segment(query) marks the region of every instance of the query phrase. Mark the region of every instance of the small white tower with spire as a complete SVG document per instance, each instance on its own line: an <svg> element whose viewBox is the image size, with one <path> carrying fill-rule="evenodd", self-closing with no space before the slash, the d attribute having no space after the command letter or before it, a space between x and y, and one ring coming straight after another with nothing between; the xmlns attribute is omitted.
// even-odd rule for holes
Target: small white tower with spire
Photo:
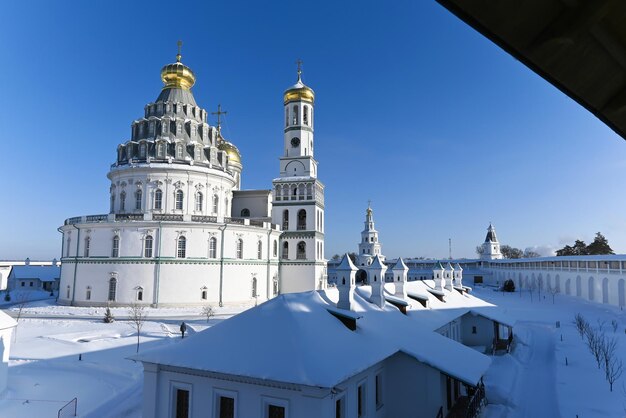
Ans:
<svg viewBox="0 0 626 418"><path fill-rule="evenodd" d="M434 264L433 269L433 278L436 290L442 291L444 287L444 281L443 277L444 273L444 268L440 261L438 261Z"/></svg>
<svg viewBox="0 0 626 418"><path fill-rule="evenodd" d="M385 261L385 256L382 255L381 246L378 239L378 231L375 229L373 217L373 211L369 202L368 207L366 211L365 224L364 230L361 233L361 241L359 244L359 248L357 260L357 264L360 266L367 266L372 262L374 257L378 255L381 259L381 261Z"/></svg>
<svg viewBox="0 0 626 418"><path fill-rule="evenodd" d="M395 289L394 295L403 299L407 297L406 285L407 279L407 274L409 269L406 265L401 257L400 257L392 269L393 274L393 278Z"/></svg>
<svg viewBox="0 0 626 418"><path fill-rule="evenodd" d="M463 270L459 263L454 264L454 286L461 287L462 287L462 272Z"/></svg>
<svg viewBox="0 0 626 418"><path fill-rule="evenodd" d="M453 281L454 269L451 264L452 263L448 262L445 267L444 272L444 282L445 280L444 286L446 290L452 291L453 289Z"/></svg>
<svg viewBox="0 0 626 418"><path fill-rule="evenodd" d="M348 254L345 254L340 264L336 267L337 277L337 285L339 296L337 307L341 309L351 310L354 298L355 280L357 269L352 262Z"/></svg>
<svg viewBox="0 0 626 418"><path fill-rule="evenodd" d="M498 259L502 259L503 257L500 251L500 243L498 242L495 229L490 222L488 229L487 235L483 244L483 250L481 255L481 259L491 260Z"/></svg>
<svg viewBox="0 0 626 418"><path fill-rule="evenodd" d="M374 304L382 308L385 304L384 293L385 273L387 269L386 265L382 261L380 255L376 255L371 263L367 268L368 277L370 285L371 285L372 293L370 301Z"/></svg>

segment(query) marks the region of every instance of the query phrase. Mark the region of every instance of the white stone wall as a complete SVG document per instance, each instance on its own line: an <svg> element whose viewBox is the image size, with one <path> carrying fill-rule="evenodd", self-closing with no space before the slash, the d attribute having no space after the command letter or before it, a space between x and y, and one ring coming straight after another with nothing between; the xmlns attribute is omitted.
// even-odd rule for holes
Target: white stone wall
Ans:
<svg viewBox="0 0 626 418"><path fill-rule="evenodd" d="M14 321L5 314L0 311L0 322L7 323L6 325L2 325L0 332L0 394L6 389L8 381L8 367L10 352L10 347L14 330Z"/></svg>

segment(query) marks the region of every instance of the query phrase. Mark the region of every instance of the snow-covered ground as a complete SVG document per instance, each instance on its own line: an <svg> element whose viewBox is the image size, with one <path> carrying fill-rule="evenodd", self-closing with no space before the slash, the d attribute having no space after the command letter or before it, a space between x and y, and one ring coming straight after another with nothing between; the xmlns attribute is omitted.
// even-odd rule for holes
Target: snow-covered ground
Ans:
<svg viewBox="0 0 626 418"><path fill-rule="evenodd" d="M79 308L56 306L51 300L30 303L23 309L11 355L8 390L0 397L0 417L56 417L59 409L74 397L78 398L78 417L141 418L142 367L128 358L135 354L137 339L133 329L124 319L128 314L127 308L111 308L118 321L111 324L102 323L105 308ZM503 294L492 289L476 287L473 294L501 307L502 313L518 320L515 330L516 340L512 354L496 356L485 378L489 403L483 418L554 417L600 417L615 418L625 416L626 395L623 388L626 377L619 378L611 392L602 372L572 323L575 314L580 313L595 327L603 320L605 334L619 339L618 353L626 365L626 314L614 307L586 302L572 297L557 295L554 305L550 294L538 301L536 292L531 303L528 293ZM179 323L184 320L189 326L188 331L192 334L246 309L251 306L215 308L216 314L208 325L199 308L176 308L146 309L148 319L142 332L140 350L180 342ZM618 320L618 329L614 333L611 320Z"/></svg>
<svg viewBox="0 0 626 418"><path fill-rule="evenodd" d="M69 401L77 397L78 417L109 418L128 417L141 418L143 371L141 364L128 359L136 353L137 336L134 330L124 318L128 315L128 308L112 308L116 321L110 324L103 323L104 308L82 308L55 306L52 300L31 302L23 309L11 353L8 390L0 396L0 417L22 418L41 417L56 417L59 409ZM191 308L178 308L146 309L148 317L141 334L140 351L153 347L177 343L181 337L179 326L183 320L188 326L187 335L191 335L250 307L246 306L215 308L215 315L208 324L199 307ZM13 314L19 308L12 306Z"/></svg>

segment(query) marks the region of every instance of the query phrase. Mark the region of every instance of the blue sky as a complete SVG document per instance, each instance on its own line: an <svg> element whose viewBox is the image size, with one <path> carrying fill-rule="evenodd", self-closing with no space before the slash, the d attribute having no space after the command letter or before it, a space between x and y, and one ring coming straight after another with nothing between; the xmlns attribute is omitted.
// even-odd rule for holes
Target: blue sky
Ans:
<svg viewBox="0 0 626 418"><path fill-rule="evenodd" d="M295 82L295 59L304 59L304 81L316 91L316 153L321 181L326 184L326 256L356 249L367 203L371 199L384 253L390 256L448 257L448 238L452 238L454 257L474 257L474 247L483 241L489 221L495 224L501 243L523 248L535 246L559 248L577 238L589 241L600 230L616 252L626 252L625 194L622 187L626 157L625 141L567 97L438 5L435 1L374 2L370 1L326 2L132 2L123 1L9 2L3 5L3 23L0 27L0 62L4 87L0 97L0 136L4 151L1 159L0 259L51 258L60 255L60 235L56 230L67 217L108 212L108 182L106 174L115 157L116 146L128 138L132 120L141 116L145 104L154 100L163 86L158 75L162 66L175 60L177 39L183 39L183 62L194 70L198 79L193 91L199 104L212 112L220 102L227 111L224 134L241 149L244 165L243 188L271 188L271 180L278 175L278 160L282 147L282 91Z"/></svg>

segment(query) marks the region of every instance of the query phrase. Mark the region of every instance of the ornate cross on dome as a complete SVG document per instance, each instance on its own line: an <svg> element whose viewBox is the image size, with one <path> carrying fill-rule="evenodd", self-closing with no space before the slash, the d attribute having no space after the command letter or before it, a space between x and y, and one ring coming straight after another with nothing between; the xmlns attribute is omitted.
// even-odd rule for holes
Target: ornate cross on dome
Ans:
<svg viewBox="0 0 626 418"><path fill-rule="evenodd" d="M302 60L298 58L296 62L297 66L298 80L299 82L301 80L302 66L303 62Z"/></svg>
<svg viewBox="0 0 626 418"><path fill-rule="evenodd" d="M178 48L178 52L176 58L178 63L179 62L180 62L182 57L181 53L182 45L183 44L181 40L178 40L177 44Z"/></svg>
<svg viewBox="0 0 626 418"><path fill-rule="evenodd" d="M222 111L221 108L221 104L218 104L218 108L217 112L213 112L210 114L215 115L217 115L217 125L218 133L221 129L221 115L225 114L228 112L226 111Z"/></svg>

